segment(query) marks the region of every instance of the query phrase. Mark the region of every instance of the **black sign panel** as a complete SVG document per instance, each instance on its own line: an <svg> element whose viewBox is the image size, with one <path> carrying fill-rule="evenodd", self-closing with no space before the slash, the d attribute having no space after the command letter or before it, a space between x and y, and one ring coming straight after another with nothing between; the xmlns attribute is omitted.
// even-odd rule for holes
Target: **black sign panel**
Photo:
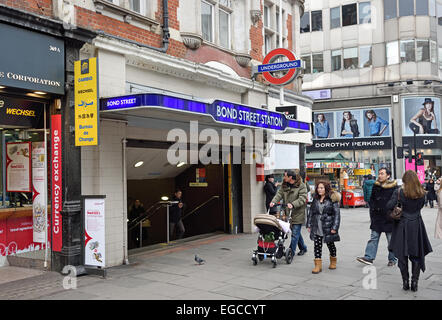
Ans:
<svg viewBox="0 0 442 320"><path fill-rule="evenodd" d="M416 136L416 148L421 149L442 149L442 137L440 136ZM403 137L402 140L403 145L407 144L412 148L414 148L414 137Z"/></svg>
<svg viewBox="0 0 442 320"><path fill-rule="evenodd" d="M0 96L0 126L22 127L31 128L42 128L44 123L44 119L43 115L44 109L44 104L37 102Z"/></svg>
<svg viewBox="0 0 442 320"><path fill-rule="evenodd" d="M323 139L313 140L313 145L306 148L308 152L335 151L340 150L366 150L387 149L391 149L392 144L391 141L391 137L376 137L372 138L360 138L354 139Z"/></svg>
<svg viewBox="0 0 442 320"><path fill-rule="evenodd" d="M284 113L288 119L296 120L297 118L297 106L295 105L291 106L288 106L276 107L276 111L279 112Z"/></svg>
<svg viewBox="0 0 442 320"><path fill-rule="evenodd" d="M64 42L59 39L46 35L3 24L0 24L0 39L1 43L0 68L0 85L11 87L58 94L64 94Z"/></svg>

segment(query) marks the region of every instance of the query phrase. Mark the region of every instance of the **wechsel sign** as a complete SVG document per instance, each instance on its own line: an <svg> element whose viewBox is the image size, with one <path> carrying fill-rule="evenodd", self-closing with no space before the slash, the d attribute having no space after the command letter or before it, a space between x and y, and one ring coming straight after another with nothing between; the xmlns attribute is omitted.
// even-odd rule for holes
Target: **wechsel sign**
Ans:
<svg viewBox="0 0 442 320"><path fill-rule="evenodd" d="M272 129L283 132L291 129L297 131L310 132L310 127L309 123L288 119L283 113L266 110L224 101L216 100L211 103L197 101L159 94L137 94L139 95L126 96L113 98L101 99L100 104L100 111L108 111L127 110L137 108L156 108L167 109L211 116L216 122L245 127Z"/></svg>
<svg viewBox="0 0 442 320"><path fill-rule="evenodd" d="M97 58L91 58L85 60L75 61L74 71L75 73L75 146L91 146L99 144L98 125L99 127L98 98L98 86L97 63Z"/></svg>
<svg viewBox="0 0 442 320"><path fill-rule="evenodd" d="M64 94L64 80L65 74L64 61L65 57L64 48L64 41L53 37L4 24L0 24L0 38L2 42L0 65L0 85L11 87L58 94Z"/></svg>

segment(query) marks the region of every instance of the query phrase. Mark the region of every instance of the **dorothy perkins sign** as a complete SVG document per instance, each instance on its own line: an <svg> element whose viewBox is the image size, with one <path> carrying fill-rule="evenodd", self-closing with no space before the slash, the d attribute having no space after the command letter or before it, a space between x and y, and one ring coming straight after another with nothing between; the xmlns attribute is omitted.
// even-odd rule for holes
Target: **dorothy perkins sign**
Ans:
<svg viewBox="0 0 442 320"><path fill-rule="evenodd" d="M4 24L0 24L0 39L1 43L0 70L0 85L4 86L58 94L64 94L64 42L54 37L49 36Z"/></svg>

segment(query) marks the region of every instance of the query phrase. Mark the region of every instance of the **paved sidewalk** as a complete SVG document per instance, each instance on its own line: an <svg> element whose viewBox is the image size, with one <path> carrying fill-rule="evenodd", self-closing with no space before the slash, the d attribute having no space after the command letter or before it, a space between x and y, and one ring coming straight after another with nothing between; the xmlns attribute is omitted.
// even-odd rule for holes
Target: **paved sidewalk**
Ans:
<svg viewBox="0 0 442 320"><path fill-rule="evenodd" d="M401 278L398 267L387 267L387 241L383 234L379 247L377 259L374 264L377 275L377 289L367 290L363 288L363 279L368 275L363 273L365 266L355 260L356 256L363 255L370 232L367 209L342 209L342 219L340 232L342 241L337 243L338 259L338 269L328 270L328 249L324 245L323 252L324 264L322 273L315 275L311 273L313 266L313 244L304 228L303 235L308 246L308 252L303 256L296 256L292 264L288 266L283 259L278 260L278 266L274 270L270 261L266 260L253 267L251 259L252 250L256 248L257 234L227 235L218 235L202 240L196 240L164 249L138 253L129 257L130 265L110 268L106 280L96 276L82 276L77 279L77 289L63 290L63 276L53 272L46 272L37 276L0 284L0 299L42 299L46 300L107 299L213 300L260 299L270 300L305 299L359 300L420 299L442 299L442 240L434 240L434 228L437 210L424 208L423 216L429 237L433 247L433 253L427 256L427 271L421 275L418 293L402 291ZM204 265L197 265L194 261L195 253L207 261ZM6 269L0 267L0 280Z"/></svg>

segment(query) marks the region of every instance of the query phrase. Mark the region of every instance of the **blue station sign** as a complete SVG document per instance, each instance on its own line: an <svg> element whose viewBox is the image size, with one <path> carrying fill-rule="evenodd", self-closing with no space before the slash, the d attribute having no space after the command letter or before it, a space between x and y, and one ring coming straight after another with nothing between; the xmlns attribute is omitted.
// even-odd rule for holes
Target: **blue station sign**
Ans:
<svg viewBox="0 0 442 320"><path fill-rule="evenodd" d="M283 113L276 112L233 103L219 100L216 100L211 103L204 102L160 94L151 94L139 94L135 95L101 99L100 102L100 111L105 112L111 111L126 110L134 108L163 108L203 115L211 116L216 122L247 127L270 129L281 131L292 130L310 132L310 123L287 119Z"/></svg>

